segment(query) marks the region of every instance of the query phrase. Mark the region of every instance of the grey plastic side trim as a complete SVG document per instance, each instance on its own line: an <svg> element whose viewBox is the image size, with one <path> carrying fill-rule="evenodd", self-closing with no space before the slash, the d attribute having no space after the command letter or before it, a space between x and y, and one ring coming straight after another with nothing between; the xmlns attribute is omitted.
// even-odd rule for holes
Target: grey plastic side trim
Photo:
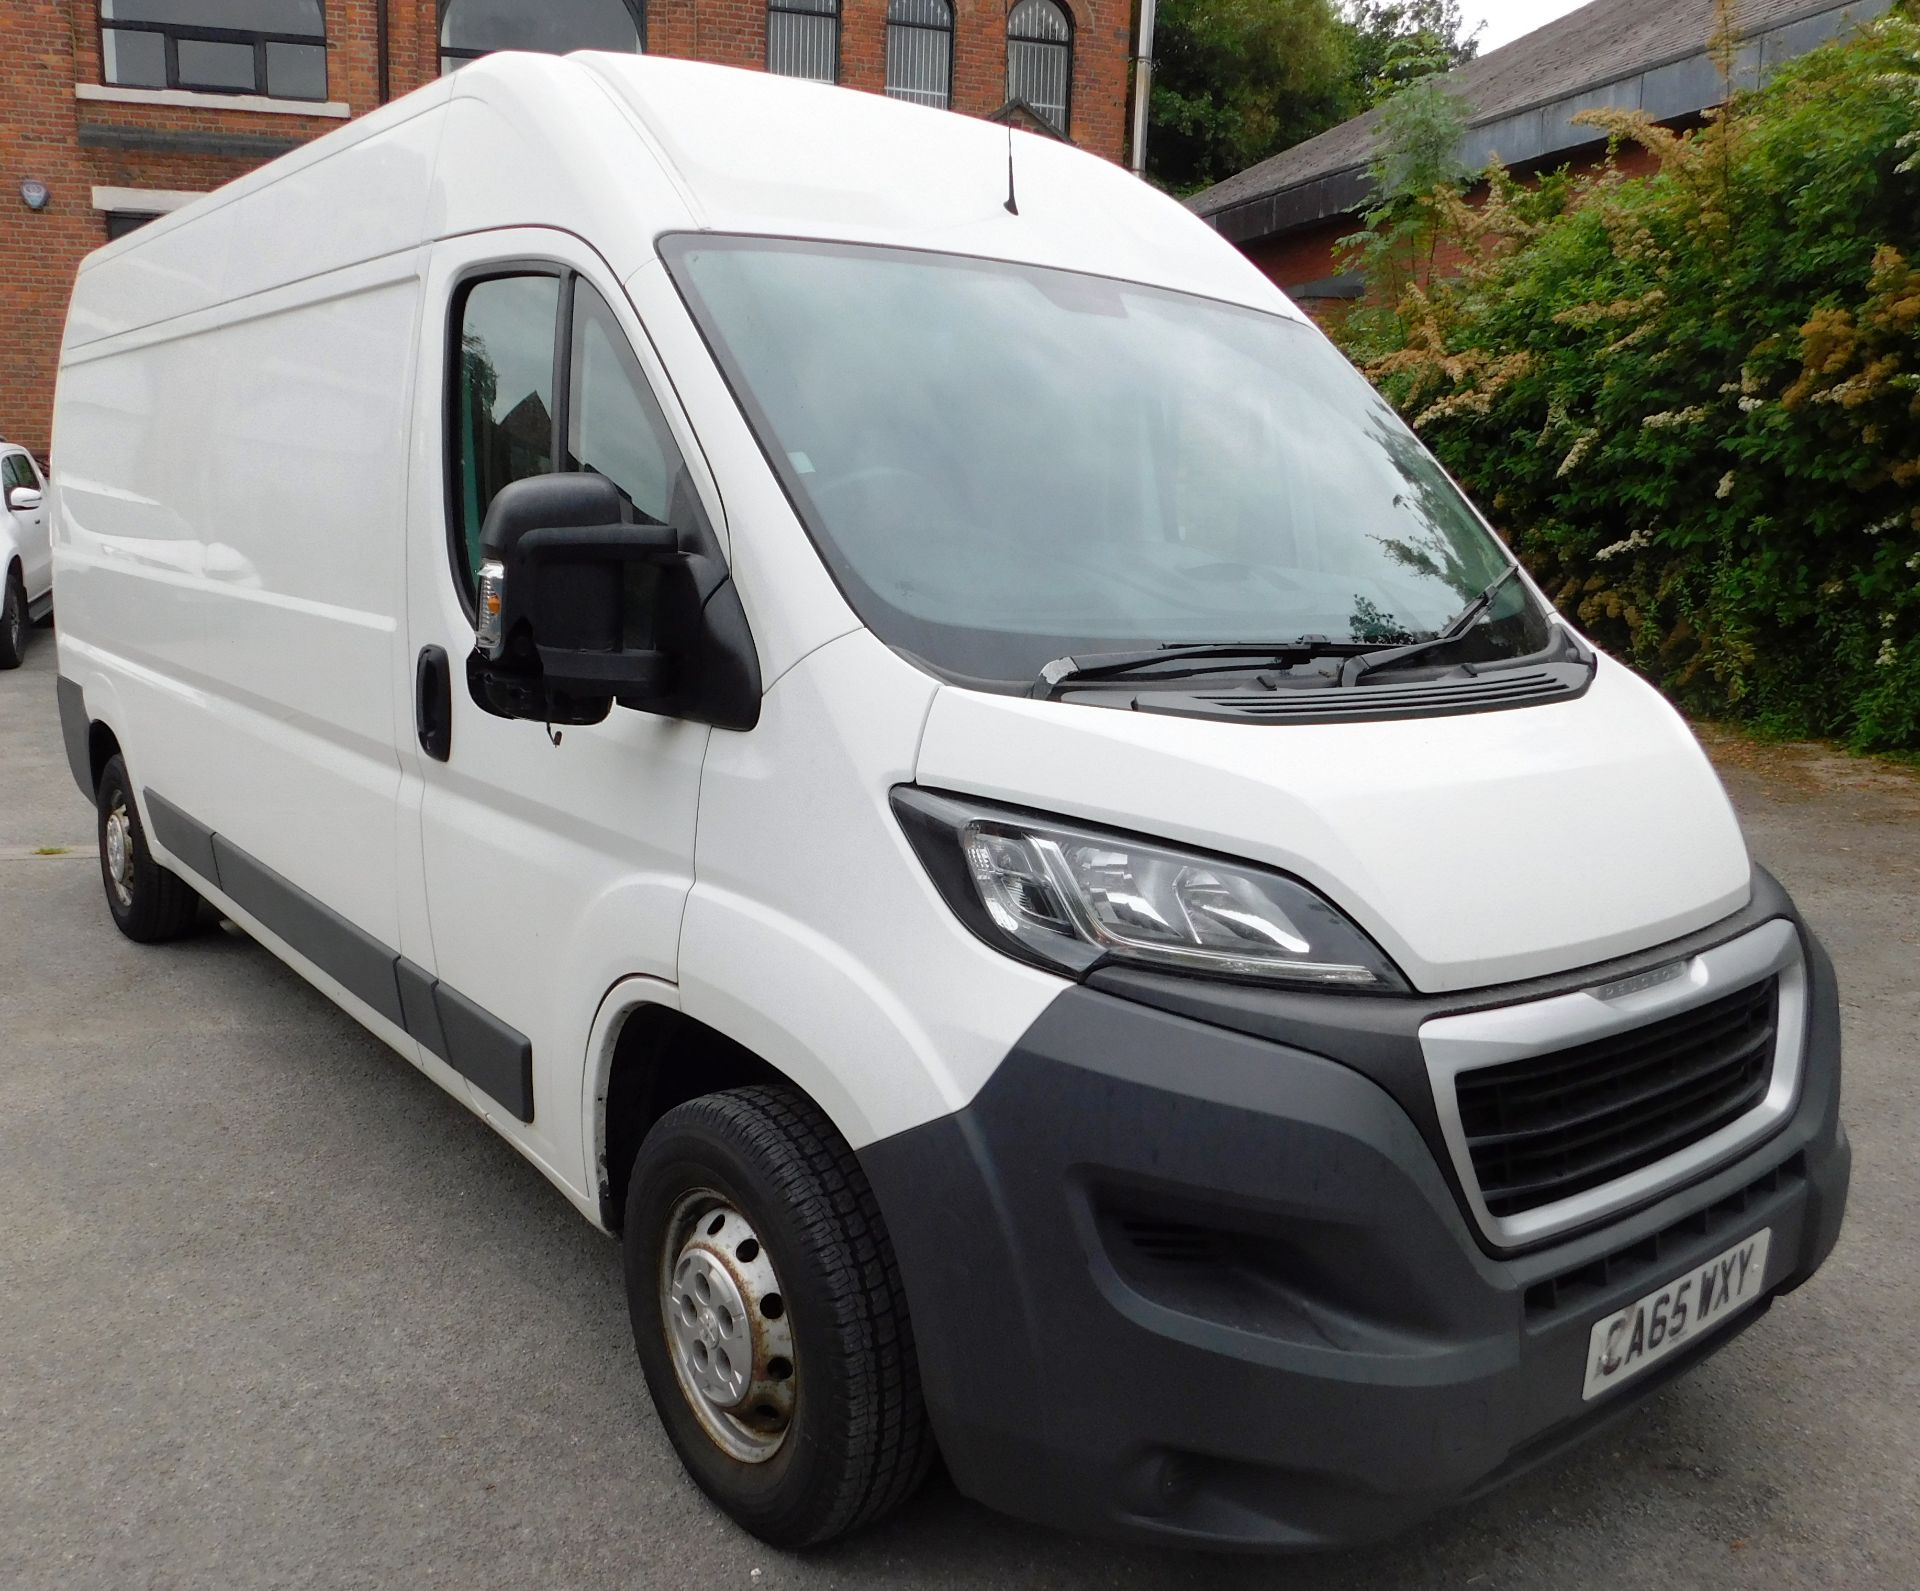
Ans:
<svg viewBox="0 0 1920 1591"><path fill-rule="evenodd" d="M1798 935L1792 923L1777 918L1738 938L1655 972L1547 999L1436 1018L1421 1025L1419 1036L1431 1080L1441 1131L1470 1209L1485 1237L1502 1248L1534 1243L1612 1215L1694 1179L1764 1138L1787 1119L1798 1097L1807 1029L1807 973ZM1638 1171L1574 1196L1505 1217L1493 1215L1483 1200L1459 1115L1455 1083L1461 1072L1561 1050L1635 1028L1710 1002L1775 974L1780 978L1776 1045L1771 1083L1760 1104L1730 1124Z"/></svg>
<svg viewBox="0 0 1920 1591"><path fill-rule="evenodd" d="M395 959L395 974L399 988L405 1028L412 1037L438 1059L451 1064L450 1052L434 998L436 978L402 954Z"/></svg>
<svg viewBox="0 0 1920 1591"><path fill-rule="evenodd" d="M241 906L395 1026L405 1026L394 967L395 952L216 833L211 839L221 889Z"/></svg>
<svg viewBox="0 0 1920 1591"><path fill-rule="evenodd" d="M143 792L153 835L165 849L200 876L216 883L220 881L210 830L149 789Z"/></svg>
<svg viewBox="0 0 1920 1591"><path fill-rule="evenodd" d="M91 804L98 794L93 786L89 742L90 722L85 705L83 686L63 675L56 675L56 693L64 746L72 774L78 787Z"/></svg>
<svg viewBox="0 0 1920 1591"><path fill-rule="evenodd" d="M531 1044L524 1035L426 971L150 789L142 792L154 835L176 861L222 891L260 923L522 1121L534 1120Z"/></svg>
<svg viewBox="0 0 1920 1591"><path fill-rule="evenodd" d="M486 1094L510 1110L523 1122L531 1122L534 1115L531 1046L527 1038L445 983L435 983L434 1000L449 1049L450 1063Z"/></svg>

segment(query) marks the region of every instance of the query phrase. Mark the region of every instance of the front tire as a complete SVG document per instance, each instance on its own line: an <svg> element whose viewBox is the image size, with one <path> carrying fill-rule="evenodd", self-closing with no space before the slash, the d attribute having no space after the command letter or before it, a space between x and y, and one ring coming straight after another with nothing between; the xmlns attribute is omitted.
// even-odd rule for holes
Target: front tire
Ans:
<svg viewBox="0 0 1920 1591"><path fill-rule="evenodd" d="M626 1283L636 1346L656 1408L678 1454L700 1488L746 1530L780 1548L820 1544L871 1522L909 1497L933 1457L907 1310L889 1237L857 1157L818 1107L791 1087L750 1087L698 1098L665 1114L649 1133L636 1158L624 1213Z"/></svg>
<svg viewBox="0 0 1920 1591"><path fill-rule="evenodd" d="M182 937L198 927L200 898L186 882L151 858L125 763L117 752L104 765L97 791L97 829L102 877L107 903L116 925L127 937L141 943L155 943Z"/></svg>
<svg viewBox="0 0 1920 1591"><path fill-rule="evenodd" d="M10 569L0 593L0 669L11 669L19 667L23 659L28 604L24 587L17 569Z"/></svg>

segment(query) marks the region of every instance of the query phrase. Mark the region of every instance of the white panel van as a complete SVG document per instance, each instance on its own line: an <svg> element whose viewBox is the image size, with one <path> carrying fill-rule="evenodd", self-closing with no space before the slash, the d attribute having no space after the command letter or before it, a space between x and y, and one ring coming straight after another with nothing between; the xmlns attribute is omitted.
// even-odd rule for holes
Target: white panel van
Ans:
<svg viewBox="0 0 1920 1591"><path fill-rule="evenodd" d="M1019 1515L1139 1538L1271 1548L1345 1543L1401 1527L1587 1436L1805 1282L1836 1241L1848 1180L1833 969L1780 887L1752 863L1715 774L1672 709L1563 621L1430 456L1314 327L1208 227L1115 167L1055 142L877 97L671 60L491 56L100 250L80 268L61 360L53 530L61 713L75 778L97 808L107 909L128 936L163 941L223 915L268 947L512 1142L623 1249L638 1356L666 1432L698 1483L745 1528L783 1545L826 1541L900 1503L938 1450L961 1491Z"/></svg>

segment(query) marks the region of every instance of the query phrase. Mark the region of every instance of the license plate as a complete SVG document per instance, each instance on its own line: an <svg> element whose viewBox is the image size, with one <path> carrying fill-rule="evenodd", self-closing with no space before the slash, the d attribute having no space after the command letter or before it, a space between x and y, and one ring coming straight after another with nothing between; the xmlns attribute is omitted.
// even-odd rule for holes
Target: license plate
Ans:
<svg viewBox="0 0 1920 1591"><path fill-rule="evenodd" d="M1766 1228L1619 1311L1596 1322L1590 1336L1583 1400L1589 1400L1647 1370L1668 1354L1716 1329L1762 1294L1770 1234Z"/></svg>

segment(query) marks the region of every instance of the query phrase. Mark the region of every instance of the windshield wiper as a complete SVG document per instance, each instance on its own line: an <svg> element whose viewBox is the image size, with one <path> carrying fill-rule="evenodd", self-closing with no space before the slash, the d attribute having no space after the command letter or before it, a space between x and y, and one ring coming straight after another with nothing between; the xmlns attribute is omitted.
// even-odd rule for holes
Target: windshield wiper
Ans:
<svg viewBox="0 0 1920 1591"><path fill-rule="evenodd" d="M1235 644L1223 643L1169 643L1155 648L1064 656L1046 663L1030 690L1032 696L1046 700L1068 685L1144 675L1159 679L1180 679L1222 671L1213 664L1240 661L1254 665L1291 664L1327 656L1349 656L1355 645L1312 636L1277 642ZM1166 667L1173 664L1190 664L1196 666Z"/></svg>
<svg viewBox="0 0 1920 1591"><path fill-rule="evenodd" d="M1486 613L1500 592L1521 571L1517 559L1482 591L1439 633L1429 638L1347 656L1340 669L1340 685L1353 686L1371 673L1412 661L1462 639Z"/></svg>

